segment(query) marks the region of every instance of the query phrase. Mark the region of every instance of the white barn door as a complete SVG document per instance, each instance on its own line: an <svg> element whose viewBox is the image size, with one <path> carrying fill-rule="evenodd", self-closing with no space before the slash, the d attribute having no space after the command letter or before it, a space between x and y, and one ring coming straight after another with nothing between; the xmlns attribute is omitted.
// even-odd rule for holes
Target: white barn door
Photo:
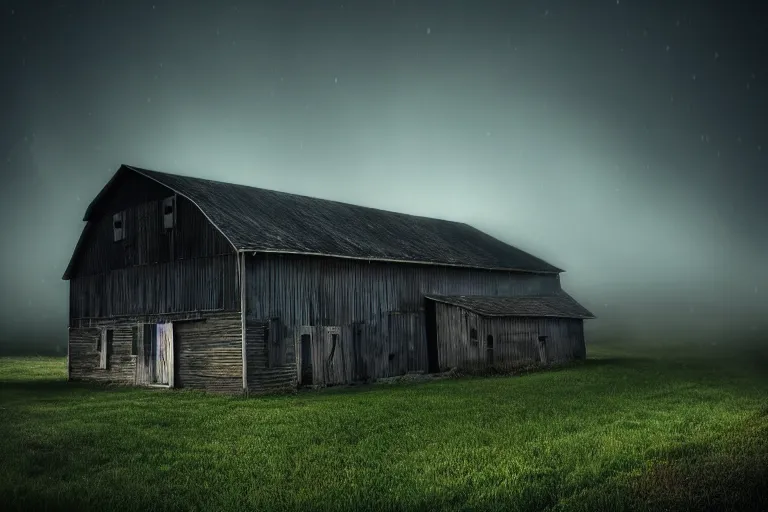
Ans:
<svg viewBox="0 0 768 512"><path fill-rule="evenodd" d="M174 372L173 327L173 323L161 323L156 325L155 347L154 354L155 356L153 382L155 384L173 387L173 378Z"/></svg>

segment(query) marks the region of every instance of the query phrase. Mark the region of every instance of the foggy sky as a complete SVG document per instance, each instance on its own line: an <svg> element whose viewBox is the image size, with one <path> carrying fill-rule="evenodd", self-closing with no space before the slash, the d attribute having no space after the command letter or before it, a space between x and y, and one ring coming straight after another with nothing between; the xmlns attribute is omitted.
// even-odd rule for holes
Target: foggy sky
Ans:
<svg viewBox="0 0 768 512"><path fill-rule="evenodd" d="M757 2L595 1L272 1L232 3L214 1L54 2L1 0L0 113L2 260L1 339L18 338L20 332L61 343L66 337L67 283L60 280L80 232L84 209L122 163L470 223L565 270L563 286L600 317L592 325L653 328L705 326L714 329L754 328L768 309L768 206L768 50L765 9Z"/></svg>

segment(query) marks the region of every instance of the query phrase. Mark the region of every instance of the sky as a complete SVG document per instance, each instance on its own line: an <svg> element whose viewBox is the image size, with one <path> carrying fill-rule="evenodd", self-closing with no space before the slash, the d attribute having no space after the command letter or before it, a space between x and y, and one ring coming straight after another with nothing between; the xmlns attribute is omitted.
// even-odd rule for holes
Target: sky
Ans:
<svg viewBox="0 0 768 512"><path fill-rule="evenodd" d="M768 86L768 10L758 2L624 0L450 1L360 0L339 2L279 0L241 2L161 0L133 2L0 0L0 169L1 249L0 343L28 338L66 344L68 284L61 278L82 228L84 209L122 163L468 223L565 269L562 286L599 316L589 325L592 330L716 332L724 339L737 330L758 330L768 322Z"/></svg>

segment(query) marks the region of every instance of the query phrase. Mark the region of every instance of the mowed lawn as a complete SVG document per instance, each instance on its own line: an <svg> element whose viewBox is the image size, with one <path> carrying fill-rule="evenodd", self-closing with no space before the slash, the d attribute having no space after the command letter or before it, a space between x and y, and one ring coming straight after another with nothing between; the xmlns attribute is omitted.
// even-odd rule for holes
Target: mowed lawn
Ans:
<svg viewBox="0 0 768 512"><path fill-rule="evenodd" d="M500 510L768 510L768 371L766 351L744 346L679 346L671 351L660 346L640 348L589 346L589 361L563 369L520 376L477 378L351 388L267 398L221 397L192 392L115 388L66 383L64 358L0 358L0 505L3 510Z"/></svg>

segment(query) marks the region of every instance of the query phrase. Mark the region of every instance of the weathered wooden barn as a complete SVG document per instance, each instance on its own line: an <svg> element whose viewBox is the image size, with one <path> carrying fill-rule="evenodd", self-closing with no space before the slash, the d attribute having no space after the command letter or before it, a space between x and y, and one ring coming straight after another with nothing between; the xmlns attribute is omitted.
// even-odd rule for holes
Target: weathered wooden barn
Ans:
<svg viewBox="0 0 768 512"><path fill-rule="evenodd" d="M257 393L296 388L302 385L331 385L401 375L412 371L435 372L452 367L500 367L585 357L583 319L594 317L560 288L560 269L465 224L409 215L244 186L152 171L123 165L90 204L84 216L86 224L64 275L70 286L68 374L70 380L98 380L128 384Z"/></svg>

